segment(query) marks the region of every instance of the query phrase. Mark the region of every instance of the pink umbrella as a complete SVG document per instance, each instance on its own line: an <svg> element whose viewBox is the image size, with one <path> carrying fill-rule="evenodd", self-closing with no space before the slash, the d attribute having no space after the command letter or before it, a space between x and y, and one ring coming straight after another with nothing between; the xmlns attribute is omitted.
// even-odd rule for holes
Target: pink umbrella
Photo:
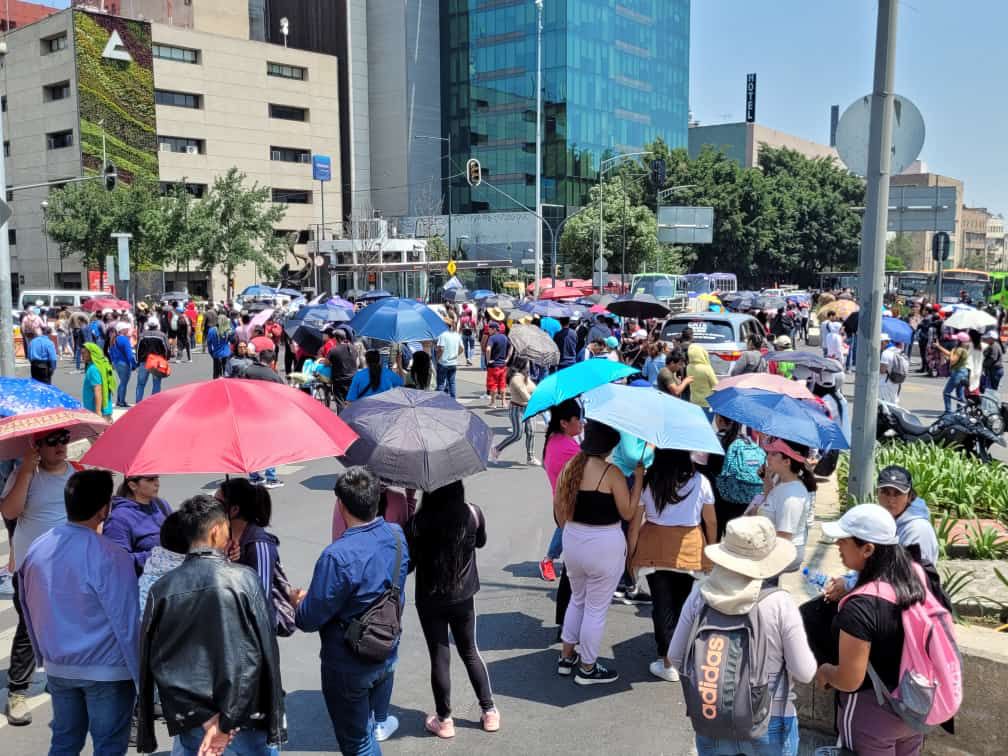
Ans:
<svg viewBox="0 0 1008 756"><path fill-rule="evenodd" d="M608 311L603 305L599 304L595 304L590 307L589 310L591 313L596 314L607 313Z"/></svg>
<svg viewBox="0 0 1008 756"><path fill-rule="evenodd" d="M250 323L253 327L264 325L269 318L273 315L275 309L265 309L258 313L251 319Z"/></svg>
<svg viewBox="0 0 1008 756"><path fill-rule="evenodd" d="M765 373L747 373L720 380L714 390L717 391L728 388L749 389L754 389L786 395L797 400L816 400L815 396L802 383L788 379L780 375Z"/></svg>

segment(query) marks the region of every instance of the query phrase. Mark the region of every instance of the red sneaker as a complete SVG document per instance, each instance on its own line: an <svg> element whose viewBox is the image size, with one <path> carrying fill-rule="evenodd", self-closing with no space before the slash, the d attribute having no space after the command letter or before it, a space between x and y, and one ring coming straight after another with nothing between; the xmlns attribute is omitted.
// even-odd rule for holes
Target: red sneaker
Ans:
<svg viewBox="0 0 1008 756"><path fill-rule="evenodd" d="M546 581L553 582L557 580L553 560L548 557L540 561L539 565L541 577Z"/></svg>

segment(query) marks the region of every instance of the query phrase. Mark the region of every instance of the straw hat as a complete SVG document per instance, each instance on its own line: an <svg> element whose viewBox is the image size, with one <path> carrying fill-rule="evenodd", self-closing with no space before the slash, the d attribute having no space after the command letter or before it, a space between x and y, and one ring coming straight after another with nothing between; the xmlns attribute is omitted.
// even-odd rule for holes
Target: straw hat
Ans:
<svg viewBox="0 0 1008 756"><path fill-rule="evenodd" d="M730 571L754 580L761 580L780 574L796 557L796 547L789 541L777 536L772 521L762 516L736 518L728 522L723 540L719 543L705 547L705 554L715 564L724 567Z"/></svg>
<svg viewBox="0 0 1008 756"><path fill-rule="evenodd" d="M492 307L487 310L487 314L494 320L499 321L504 321L506 316L504 312L500 308L496 307Z"/></svg>

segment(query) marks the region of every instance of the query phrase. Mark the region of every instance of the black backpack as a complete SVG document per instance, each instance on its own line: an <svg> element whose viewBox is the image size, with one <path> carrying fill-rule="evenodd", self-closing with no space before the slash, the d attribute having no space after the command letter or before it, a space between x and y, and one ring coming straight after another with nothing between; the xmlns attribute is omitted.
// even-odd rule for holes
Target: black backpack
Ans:
<svg viewBox="0 0 1008 756"><path fill-rule="evenodd" d="M358 617L341 624L344 629L344 639L351 651L362 661L373 663L383 662L390 658L395 649L401 634L401 617L402 613L401 592L399 585L399 577L402 561L402 538L393 528L392 533L396 539L396 559L389 587Z"/></svg>

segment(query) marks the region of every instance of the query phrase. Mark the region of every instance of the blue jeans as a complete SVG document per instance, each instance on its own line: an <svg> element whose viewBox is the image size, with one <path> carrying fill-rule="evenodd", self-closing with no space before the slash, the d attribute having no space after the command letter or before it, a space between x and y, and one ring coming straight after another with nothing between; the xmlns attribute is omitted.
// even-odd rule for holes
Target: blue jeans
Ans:
<svg viewBox="0 0 1008 756"><path fill-rule="evenodd" d="M224 751L224 756L277 756L279 752L278 748L267 746L267 734L264 730L246 729L241 729ZM202 727L197 727L178 736L182 749L182 753L186 756L196 756L204 736L204 731Z"/></svg>
<svg viewBox="0 0 1008 756"><path fill-rule="evenodd" d="M456 398L456 380L457 366L445 366L438 363L436 366L437 391L443 391L449 394L453 399Z"/></svg>
<svg viewBox="0 0 1008 756"><path fill-rule="evenodd" d="M794 756L798 753L799 733L797 717L781 717L771 716L768 731L762 738L750 741L735 740L724 738L713 738L697 735L695 739L698 756Z"/></svg>
<svg viewBox="0 0 1008 756"><path fill-rule="evenodd" d="M556 527L547 550L546 556L550 559L556 560L562 553L562 541L563 531L561 527Z"/></svg>
<svg viewBox="0 0 1008 756"><path fill-rule="evenodd" d="M468 363L471 359L471 354L475 343L473 335L465 336L467 335L462 335L462 342L463 344L465 357Z"/></svg>
<svg viewBox="0 0 1008 756"><path fill-rule="evenodd" d="M322 691L342 756L380 756L381 750L373 735L374 713L387 707L393 685L396 656L384 663L364 667L356 662L341 666L321 666L321 683Z"/></svg>
<svg viewBox="0 0 1008 756"><path fill-rule="evenodd" d="M127 753L131 718L136 697L136 691L133 681L94 681L63 678L49 675L47 688L52 698L53 715L51 724L52 736L49 756L77 756L84 747L87 735L90 731L95 756L122 756Z"/></svg>
<svg viewBox="0 0 1008 756"><path fill-rule="evenodd" d="M965 399L965 387L968 383L969 375L968 370L961 368L950 372L948 379L943 390L944 412L951 412L951 400L954 395L962 403Z"/></svg>
<svg viewBox="0 0 1008 756"><path fill-rule="evenodd" d="M126 393L131 373L130 367L127 363L117 362L113 365L118 376L119 382L117 389L116 404L119 406L126 404Z"/></svg>
<svg viewBox="0 0 1008 756"><path fill-rule="evenodd" d="M142 400L149 375L153 383L152 384L151 396L160 393L162 377L147 370L144 364L140 363L137 369L137 381L135 398L136 404Z"/></svg>

